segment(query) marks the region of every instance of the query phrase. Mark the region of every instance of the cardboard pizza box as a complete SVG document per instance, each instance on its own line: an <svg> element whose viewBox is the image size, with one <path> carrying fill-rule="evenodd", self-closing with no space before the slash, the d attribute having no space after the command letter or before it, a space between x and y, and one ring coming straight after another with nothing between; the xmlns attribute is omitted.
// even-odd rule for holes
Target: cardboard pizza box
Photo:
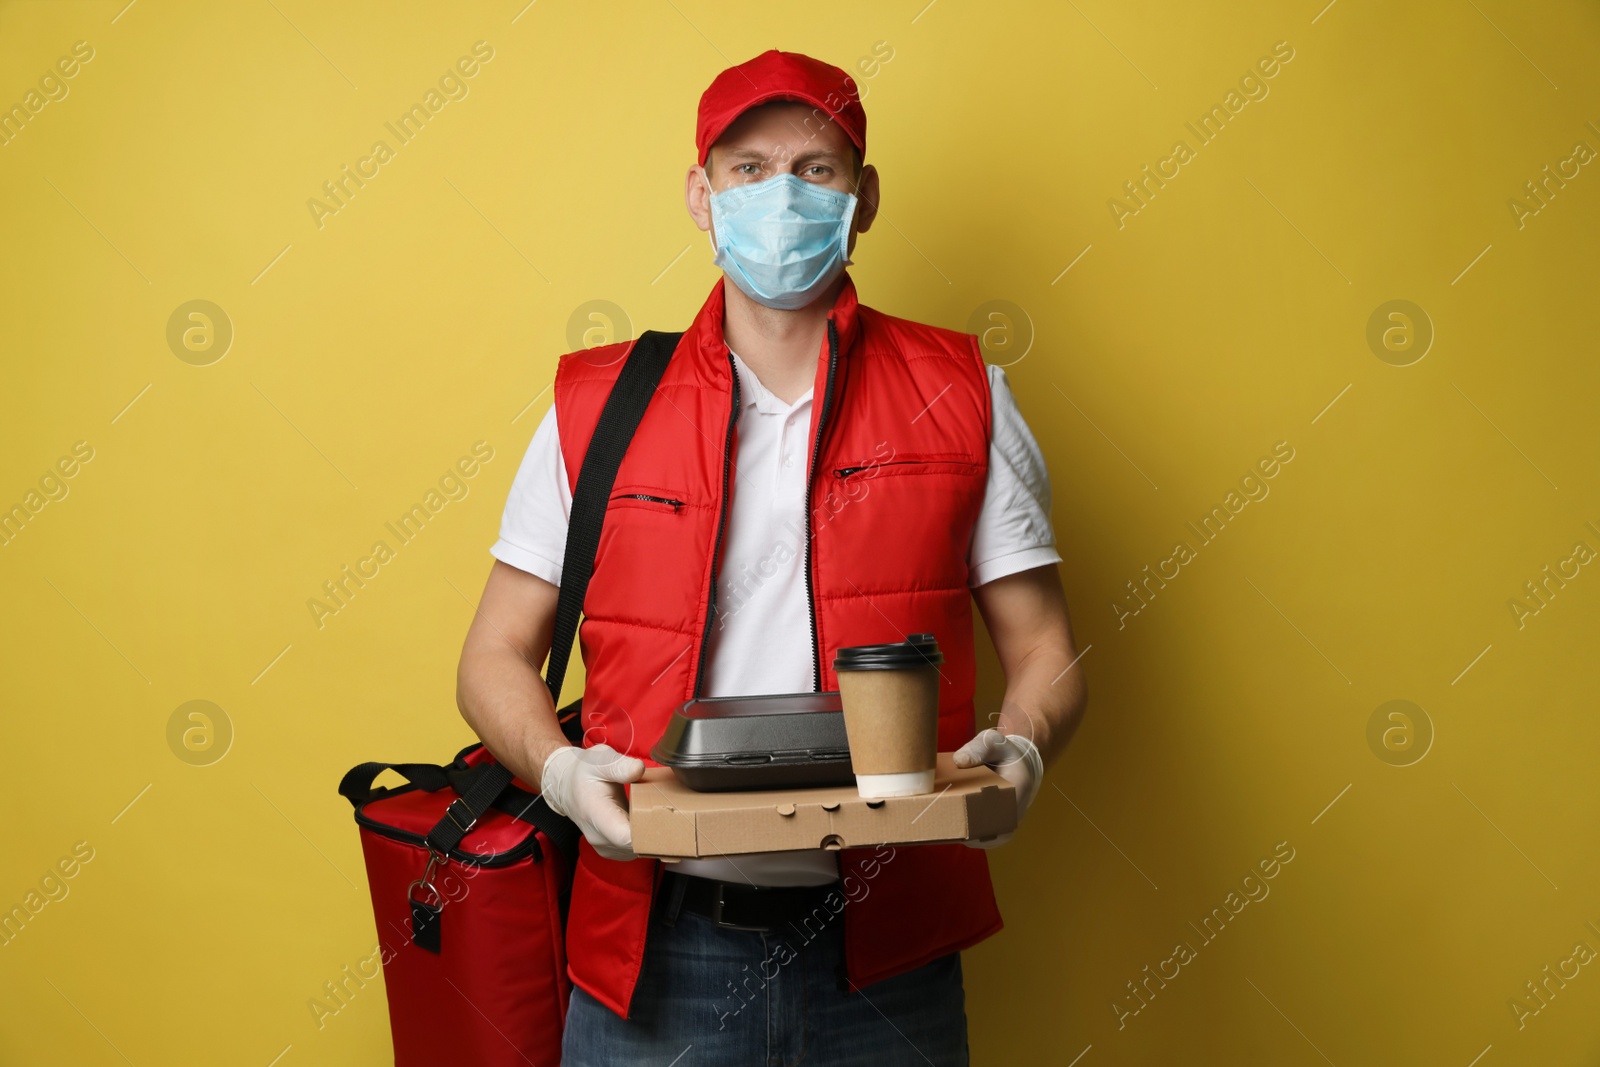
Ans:
<svg viewBox="0 0 1600 1067"><path fill-rule="evenodd" d="M985 840L1016 829L1017 804L1014 787L992 769L982 765L972 768L955 768L951 752L938 753L935 788L929 794L868 800L859 796L854 785L734 792L697 792L684 786L669 767L648 767L642 779L630 785L630 818L635 854L669 860L789 850Z"/></svg>

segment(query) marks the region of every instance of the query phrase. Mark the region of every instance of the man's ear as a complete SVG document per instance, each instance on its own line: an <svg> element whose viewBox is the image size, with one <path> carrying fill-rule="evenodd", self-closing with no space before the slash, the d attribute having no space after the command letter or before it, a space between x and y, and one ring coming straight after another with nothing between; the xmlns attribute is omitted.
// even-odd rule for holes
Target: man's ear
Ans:
<svg viewBox="0 0 1600 1067"><path fill-rule="evenodd" d="M689 213L700 230L709 231L711 227L709 179L701 165L691 166L686 174L685 201Z"/></svg>
<svg viewBox="0 0 1600 1067"><path fill-rule="evenodd" d="M880 193L879 177L875 167L871 165L865 165L857 185L856 194L858 199L856 227L857 233L864 233L871 227L877 213Z"/></svg>

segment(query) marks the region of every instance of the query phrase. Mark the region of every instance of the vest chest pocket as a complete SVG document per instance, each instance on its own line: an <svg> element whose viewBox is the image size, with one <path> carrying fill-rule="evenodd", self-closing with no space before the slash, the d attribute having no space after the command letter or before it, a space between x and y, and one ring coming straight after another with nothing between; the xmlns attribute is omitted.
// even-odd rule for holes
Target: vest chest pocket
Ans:
<svg viewBox="0 0 1600 1067"><path fill-rule="evenodd" d="M834 478L846 482L890 476L926 474L975 474L982 466L968 454L955 452L931 452L913 453L894 453L887 458L867 458L852 462L846 461L833 469Z"/></svg>
<svg viewBox="0 0 1600 1067"><path fill-rule="evenodd" d="M623 508L637 508L669 514L679 514L688 506L681 493L654 487L630 486L620 489L614 490L609 499L608 510Z"/></svg>
<svg viewBox="0 0 1600 1067"><path fill-rule="evenodd" d="M841 455L831 461L827 489L813 516L813 527L830 560L844 561L839 574L853 572L859 588L837 576L824 584L824 596L846 596L869 592L901 592L964 588L967 577L967 547L985 492L985 464L966 451L907 451L882 455Z"/></svg>
<svg viewBox="0 0 1600 1067"><path fill-rule="evenodd" d="M915 515L920 521L941 529L961 522L968 511L974 516L985 487L986 466L964 452L900 452L889 455L836 462L824 496L825 518L832 519L846 509L867 513L859 521L903 521L906 516Z"/></svg>
<svg viewBox="0 0 1600 1067"><path fill-rule="evenodd" d="M685 628L682 603L671 591L684 589L683 582L699 587L699 565L704 559L715 509L689 489L693 482L670 471L662 475L644 474L651 480L620 479L609 496L594 565L595 581L589 586L582 609L589 622L604 620L606 625L622 622L639 623L675 632ZM675 646L645 677L654 676L680 649ZM678 573L663 575L663 560ZM606 641L590 629L587 640Z"/></svg>

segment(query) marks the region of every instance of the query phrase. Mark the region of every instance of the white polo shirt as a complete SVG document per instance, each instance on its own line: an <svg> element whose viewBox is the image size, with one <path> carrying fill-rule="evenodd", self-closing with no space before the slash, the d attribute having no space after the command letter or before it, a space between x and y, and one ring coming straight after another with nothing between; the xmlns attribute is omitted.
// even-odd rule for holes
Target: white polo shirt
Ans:
<svg viewBox="0 0 1600 1067"><path fill-rule="evenodd" d="M703 694L708 697L810 692L813 667L804 567L805 475L812 443L808 436L812 390L788 405L771 393L735 353L742 405L736 423L738 458L718 575L718 620L711 633ZM1013 398L1003 369L991 365L992 431L985 496L968 550L969 585L974 587L1023 570L1060 562L1050 520L1050 488L1044 459ZM509 492L498 540L490 550L495 558L559 586L572 499L552 404L535 432ZM757 885L819 885L839 877L836 853L815 849L679 861L673 868L687 874Z"/></svg>

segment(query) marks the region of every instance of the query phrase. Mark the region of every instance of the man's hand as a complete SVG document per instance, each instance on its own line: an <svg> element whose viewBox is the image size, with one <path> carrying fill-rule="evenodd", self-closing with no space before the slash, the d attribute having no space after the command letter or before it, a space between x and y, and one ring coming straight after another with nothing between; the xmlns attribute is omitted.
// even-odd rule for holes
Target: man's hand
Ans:
<svg viewBox="0 0 1600 1067"><path fill-rule="evenodd" d="M637 858L631 847L631 826L622 783L639 781L646 765L637 758L624 756L606 743L584 748L569 745L555 749L545 760L541 777L541 789L550 809L574 820L597 853L608 859L625 861Z"/></svg>
<svg viewBox="0 0 1600 1067"><path fill-rule="evenodd" d="M980 732L955 753L953 759L956 767L971 767L985 763L1015 787L1018 806L1018 825L1037 793L1044 773L1043 759L1038 749L1027 737L990 728ZM1013 836L1014 830L988 840L964 842L971 847L992 848L1004 844Z"/></svg>

